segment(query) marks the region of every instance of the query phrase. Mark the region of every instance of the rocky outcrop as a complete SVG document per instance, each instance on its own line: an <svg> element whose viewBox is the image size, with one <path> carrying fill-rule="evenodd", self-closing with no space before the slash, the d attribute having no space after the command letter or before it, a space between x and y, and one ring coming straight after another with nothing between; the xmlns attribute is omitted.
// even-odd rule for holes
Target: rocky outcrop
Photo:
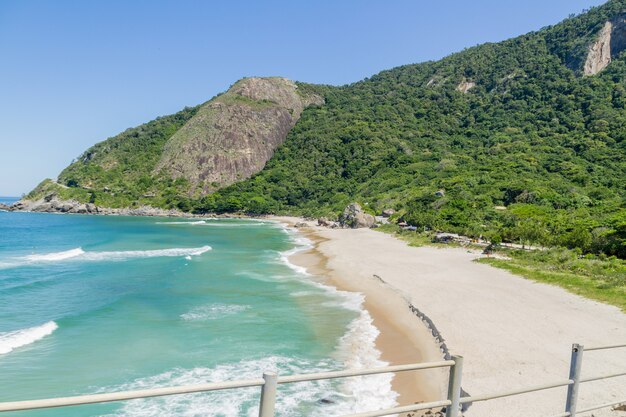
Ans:
<svg viewBox="0 0 626 417"><path fill-rule="evenodd" d="M177 210L166 210L148 206L144 206L133 208L112 208L100 207L90 203L84 203L74 200L61 200L55 195L49 195L41 199L35 200L21 200L7 208L11 211L41 212L52 213L83 214L114 215L145 216L173 216L177 217L186 216L190 214L181 212Z"/></svg>
<svg viewBox="0 0 626 417"><path fill-rule="evenodd" d="M340 227L340 226L337 222L329 220L328 218L324 217L320 217L317 221L317 225L319 226L331 228L336 228Z"/></svg>
<svg viewBox="0 0 626 417"><path fill-rule="evenodd" d="M376 224L374 216L364 212L361 206L357 203L352 203L344 209L343 214L339 217L339 221L342 227L353 228L368 228L372 227Z"/></svg>
<svg viewBox="0 0 626 417"><path fill-rule="evenodd" d="M194 116L177 132L172 136L165 146L162 156L155 169L155 173L163 172L176 179L183 178L190 182L192 189L199 190L202 195L212 192L220 188L245 179L260 171L274 154L275 149L285 141L288 133L295 124L306 107L313 104L323 104L323 99L317 95L301 93L294 82L283 78L249 78L241 80L231 87L228 91L203 105Z"/></svg>
<svg viewBox="0 0 626 417"><path fill-rule="evenodd" d="M397 212L392 208L389 208L382 210L381 215L384 217L388 218L395 214Z"/></svg>
<svg viewBox="0 0 626 417"><path fill-rule="evenodd" d="M88 203L83 203L73 200L59 200L55 195L49 195L41 199L35 200L20 200L11 206L11 210L16 211L43 212L67 213L82 214L94 214L98 213L98 209L94 204Z"/></svg>
<svg viewBox="0 0 626 417"><path fill-rule="evenodd" d="M611 33L613 29L613 25L610 21L606 22L597 39L589 48L589 51L583 69L585 75L595 75L606 67L611 61Z"/></svg>
<svg viewBox="0 0 626 417"><path fill-rule="evenodd" d="M596 40L590 45L585 63L583 69L584 75L594 75L598 73L608 66L611 62L620 52L626 48L626 15L623 14L613 19L606 22L600 31Z"/></svg>
<svg viewBox="0 0 626 417"><path fill-rule="evenodd" d="M465 94L466 93L476 86L476 83L472 81L464 80L456 86L456 90L460 92Z"/></svg>

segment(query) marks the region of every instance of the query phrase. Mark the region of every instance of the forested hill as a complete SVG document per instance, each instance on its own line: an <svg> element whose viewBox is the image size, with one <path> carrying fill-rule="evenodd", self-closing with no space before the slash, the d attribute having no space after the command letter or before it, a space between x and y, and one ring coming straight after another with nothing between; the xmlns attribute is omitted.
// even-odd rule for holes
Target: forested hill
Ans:
<svg viewBox="0 0 626 417"><path fill-rule="evenodd" d="M299 93L325 97L306 110L262 170L248 179L200 195L181 180L156 203L198 212L286 212L309 215L336 214L350 201L357 200L373 211L394 207L409 222L417 226L501 239L556 244L626 256L626 187L626 56L622 51L626 46L626 0L617 0L557 24L504 42L476 46L437 61L395 68L350 85L339 87L299 85ZM63 197L85 198L84 179L65 174L59 180L71 188L61 190ZM115 204L117 200L100 189L89 190L90 199ZM29 197L36 198L60 186L47 182ZM164 195L162 188L149 192ZM78 161L89 166L90 161Z"/></svg>

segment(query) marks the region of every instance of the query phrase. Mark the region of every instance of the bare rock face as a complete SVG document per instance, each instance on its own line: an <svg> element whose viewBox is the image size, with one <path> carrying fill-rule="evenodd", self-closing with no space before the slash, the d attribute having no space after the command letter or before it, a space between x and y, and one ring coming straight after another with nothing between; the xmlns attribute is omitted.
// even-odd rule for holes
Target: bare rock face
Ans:
<svg viewBox="0 0 626 417"><path fill-rule="evenodd" d="M470 90L476 86L476 83L472 81L464 80L457 86L456 90L465 94L466 93Z"/></svg>
<svg viewBox="0 0 626 417"><path fill-rule="evenodd" d="M386 218L388 218L392 216L392 215L396 213L396 212L397 211L392 208L388 208L383 210L382 209L381 215Z"/></svg>
<svg viewBox="0 0 626 417"><path fill-rule="evenodd" d="M50 194L36 200L23 199L8 207L8 211L42 212L53 213L78 214L118 215L137 216L164 216L187 217L190 215L174 209L162 209L149 206L142 206L135 208L115 208L99 207L92 203L84 203L74 200L63 200L54 194Z"/></svg>
<svg viewBox="0 0 626 417"><path fill-rule="evenodd" d="M245 179L262 170L268 160L273 156L275 149L285 141L288 133L295 124L306 107L313 104L323 104L323 99L319 96L301 93L295 83L284 78L274 77L270 78L249 78L241 80L231 87L228 91L203 105L194 117L187 122L166 144L161 158L154 172L164 171L174 178L184 178L203 195L212 192L217 189Z"/></svg>
<svg viewBox="0 0 626 417"><path fill-rule="evenodd" d="M584 75L595 75L607 67L610 63L620 52L626 48L626 15L621 15L609 21L607 21L598 35L598 39L589 46L589 51L583 69Z"/></svg>
<svg viewBox="0 0 626 417"><path fill-rule="evenodd" d="M369 228L375 226L375 217L367 213L363 212L362 207L357 203L352 203L346 207L343 212L339 219L340 223L342 227L355 228Z"/></svg>
<svg viewBox="0 0 626 417"><path fill-rule="evenodd" d="M585 75L595 75L606 67L611 61L611 33L613 29L613 25L610 21L605 23L605 24L599 35L597 40L590 46L586 61L583 70Z"/></svg>

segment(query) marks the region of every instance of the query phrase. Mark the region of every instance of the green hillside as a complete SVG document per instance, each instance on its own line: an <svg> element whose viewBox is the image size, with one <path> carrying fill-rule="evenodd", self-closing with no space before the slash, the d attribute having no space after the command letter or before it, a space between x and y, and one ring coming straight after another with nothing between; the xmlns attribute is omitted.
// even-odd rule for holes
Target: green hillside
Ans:
<svg viewBox="0 0 626 417"><path fill-rule="evenodd" d="M63 200L75 199L82 202L90 202L105 207L127 207L143 203L163 207L178 201L178 196L187 192L187 185L183 180L176 181L166 177L151 175L160 158L166 143L198 110L199 106L185 109L173 115L162 117L134 128L128 129L120 134L97 144L87 150L74 162L60 173L57 183L46 179L25 197L29 199L35 199L50 193L57 193Z"/></svg>
<svg viewBox="0 0 626 417"><path fill-rule="evenodd" d="M118 190L106 199L90 194L98 204L125 205L131 200L120 197L133 188L135 197L158 179L159 197L149 203L199 212L289 213L311 215L337 215L349 201L358 200L374 212L389 207L396 208L406 221L417 226L492 238L572 247L626 257L626 187L626 59L619 44L626 1L621 0L608 3L548 28L499 43L476 46L438 61L394 68L345 87L299 86L324 97L325 105L309 107L262 171L250 178L198 199L182 182L175 184L151 174L154 158L166 139L194 112L193 108L138 128L137 134L151 142L149 155L137 156L129 144L128 159L115 158L119 171L100 173L87 159L63 172L58 180L71 188L63 190L64 196L87 198L84 179L90 176L100 186ZM611 64L595 75L584 75L585 62L589 49L609 20L614 22ZM117 137L120 148L136 139L129 131ZM70 181L79 172L86 172L78 183ZM153 126L153 133L141 133Z"/></svg>
<svg viewBox="0 0 626 417"><path fill-rule="evenodd" d="M268 166L253 179L235 185L204 200L198 209L217 210L224 199L245 206L253 196L263 195L272 210L311 214L336 212L355 198L377 211L388 206L402 210L405 219L416 226L492 237L562 245L625 255L623 241L626 230L624 177L626 173L626 61L621 54L603 71L593 76L582 76L582 57L606 21L622 13L626 2L615 1L552 27L500 43L480 45L435 62L398 67L349 86L326 90L326 106L308 110ZM461 82L473 82L476 86L465 93L456 90ZM444 189L443 198L434 194Z"/></svg>

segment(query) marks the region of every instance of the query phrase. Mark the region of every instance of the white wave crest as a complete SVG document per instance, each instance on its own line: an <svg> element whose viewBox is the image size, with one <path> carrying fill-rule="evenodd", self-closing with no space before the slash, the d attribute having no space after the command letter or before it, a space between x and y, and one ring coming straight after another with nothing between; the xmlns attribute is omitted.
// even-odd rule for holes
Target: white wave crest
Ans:
<svg viewBox="0 0 626 417"><path fill-rule="evenodd" d="M213 249L209 246L204 246L196 248L176 248L138 251L115 251L93 252L86 252L79 257L82 259L91 261L110 260L123 260L135 258L169 257L198 256Z"/></svg>
<svg viewBox="0 0 626 417"><path fill-rule="evenodd" d="M276 223L267 221L252 220L246 219L245 222L238 222L228 221L217 219L207 219L209 220L191 221L174 221L156 222L156 224L167 225L189 225L196 226L219 227L248 227L270 226L274 226Z"/></svg>
<svg viewBox="0 0 626 417"><path fill-rule="evenodd" d="M307 297L315 295L317 295L317 293L313 291L309 291L303 290L305 291L298 291L292 292L291 291L290 296L295 297Z"/></svg>
<svg viewBox="0 0 626 417"><path fill-rule="evenodd" d="M81 248L76 248L70 250L45 254L35 254L26 256L21 259L31 262L57 261L69 259L82 255L85 253Z"/></svg>
<svg viewBox="0 0 626 417"><path fill-rule="evenodd" d="M127 384L115 387L103 388L100 392L124 390L133 390L166 386L184 385L232 380L260 378L263 372L272 371L285 375L321 372L341 368L340 364L331 360L314 361L282 356L273 356L262 359L243 361L219 365L212 368L174 369L151 377L141 378ZM151 417L157 415L163 417L175 416L188 417L203 415L226 417L258 417L259 388L255 387L210 393L165 397L127 402L116 413L109 416L138 417ZM377 409L388 406L391 402L382 398L379 392L372 391L375 386L368 383L370 377L364 377L363 382L368 388L369 399L358 397L344 389L344 384L335 380L326 380L301 383L279 385L276 410L278 416L297 416L320 417L346 414L354 410L365 411Z"/></svg>
<svg viewBox="0 0 626 417"><path fill-rule="evenodd" d="M311 290L295 292L291 296L304 297L318 293L328 296L328 306L350 310L357 313L338 342L334 358L316 361L278 356L218 365L211 368L175 369L152 377L142 378L120 387L110 387L109 390L130 390L173 385L179 385L240 379L259 378L264 371L275 371L282 375L311 373L339 369L355 369L388 365L381 358L381 352L376 348L375 341L379 333L369 313L363 309L363 294L341 291L313 280L304 268L290 264L288 257L297 252L311 248L311 243L290 230L284 229L295 244L295 248L279 253L275 259L298 273L283 277L290 280L296 279L311 286ZM393 391L391 383L393 375L383 374L336 380L330 380L280 385L277 400L277 415L319 417L333 415L342 415L396 406L398 394ZM213 415L223 417L258 416L259 388L251 388L210 393L157 398L128 402L119 409L115 416L133 417L162 416L182 416ZM195 309L180 316L186 320L206 320L241 311L241 307L235 308L224 305L215 304ZM241 274L250 275L251 271L242 271ZM271 281L281 280L274 276ZM268 277L254 277L259 279Z"/></svg>
<svg viewBox="0 0 626 417"><path fill-rule="evenodd" d="M0 263L0 269L15 267L33 264L48 263L71 260L86 261L121 261L130 259L160 257L183 257L198 256L213 249L209 245L195 248L176 248L149 250L111 251L85 251L81 248L77 248L65 251L41 254L35 254L14 258L6 262Z"/></svg>
<svg viewBox="0 0 626 417"><path fill-rule="evenodd" d="M308 276L310 275L305 267L293 264L289 259L290 257L299 252L308 250L313 247L312 242L308 239L298 234L290 229L284 224L278 223L282 228L283 231L289 235L290 239L296 246L293 248L285 251L279 252L279 261L300 275Z"/></svg>
<svg viewBox="0 0 626 417"><path fill-rule="evenodd" d="M205 221L201 220L199 221L180 221L160 222L156 222L156 224L173 225L196 225L205 224Z"/></svg>
<svg viewBox="0 0 626 417"><path fill-rule="evenodd" d="M228 304L210 304L203 306L197 307L180 316L183 320L190 321L196 321L213 320L218 319L244 311L252 307L248 305Z"/></svg>
<svg viewBox="0 0 626 417"><path fill-rule="evenodd" d="M0 332L0 354L5 354L10 352L17 348L28 345L40 339L53 333L58 327L53 320L42 325L8 332Z"/></svg>
<svg viewBox="0 0 626 417"><path fill-rule="evenodd" d="M374 325L371 315L363 308L364 294L339 290L335 287L318 282L309 278L301 280L325 293L329 300L321 304L326 307L341 308L359 313L357 317L349 324L346 332L339 342L337 348L337 358L349 369L358 369L370 367L379 367L389 365L381 359L381 353L376 347L375 342L380 332ZM397 403L398 394L392 388L393 374L374 375L343 379L341 391L347 394L348 400L342 402L340 413L345 414L355 413L365 410L374 410L394 407ZM290 256L300 251L307 250L313 247L312 242L284 224L283 229L297 246L293 249L280 253L280 260L300 275L310 275L306 269L300 266L292 264L289 260ZM303 292L295 292L291 296L304 296Z"/></svg>
<svg viewBox="0 0 626 417"><path fill-rule="evenodd" d="M345 335L339 340L338 354L349 369L359 369L386 366L390 364L380 359L381 353L376 347L375 341L379 334L379 330L373 325L373 320L368 311L363 309L358 317L351 322ZM380 375L362 376L342 380L342 391L350 392L355 400L349 404L347 409L341 411L346 414L358 412L362 410L374 410L393 407L397 405L398 394L392 388L393 374L378 374Z"/></svg>

